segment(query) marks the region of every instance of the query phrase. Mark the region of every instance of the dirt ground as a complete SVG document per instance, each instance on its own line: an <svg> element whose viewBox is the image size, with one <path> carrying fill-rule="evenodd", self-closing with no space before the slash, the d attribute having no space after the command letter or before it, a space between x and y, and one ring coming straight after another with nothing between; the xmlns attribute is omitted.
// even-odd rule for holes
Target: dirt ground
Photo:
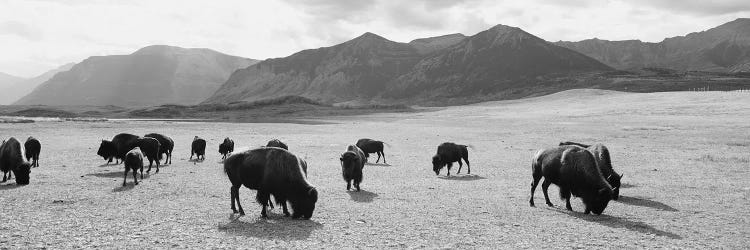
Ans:
<svg viewBox="0 0 750 250"><path fill-rule="evenodd" d="M575 90L531 99L483 103L424 112L321 118L322 124L215 123L116 121L94 123L76 122L40 122L29 124L0 124L0 138L36 136L43 143L40 166L32 170L31 185L19 187L11 182L0 185L0 248L71 248L75 247L134 248L482 248L494 247L507 248L746 248L750 238L750 93L688 92L639 94L594 90ZM309 161L309 180L321 193L312 221L299 221L283 217L279 208L272 211L269 219L260 219L260 206L254 203L255 190L241 189L240 194L247 215L239 218L230 211L230 184L222 170L217 144L229 135L239 147L256 147L275 137L287 143L291 151ZM536 207L530 207L531 158L537 149L552 146L563 140L606 143L611 152L615 170L624 174L621 200L611 202L602 216L584 215L580 198L572 201L574 212L566 211L554 185L549 190L555 207L546 207L540 187L535 194ZM157 131L171 136L176 142L173 164L151 174L136 187L130 175L127 187L121 187L123 166L108 165L95 154L100 141L123 131L140 135ZM385 149L388 164L366 165L361 192L346 192L337 157L351 144L364 137L379 139L391 145ZM471 176L465 173L447 179L444 170L439 177L432 172L430 160L439 143L447 141L470 145ZM208 140L209 151L205 162L188 162L190 142L196 134Z"/></svg>

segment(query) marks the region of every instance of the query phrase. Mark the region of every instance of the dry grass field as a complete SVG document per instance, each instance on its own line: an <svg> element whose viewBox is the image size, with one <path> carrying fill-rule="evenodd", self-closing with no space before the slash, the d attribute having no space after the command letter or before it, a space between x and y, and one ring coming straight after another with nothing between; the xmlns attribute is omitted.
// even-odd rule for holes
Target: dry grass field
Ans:
<svg viewBox="0 0 750 250"><path fill-rule="evenodd" d="M316 123L220 123L147 121L71 122L41 122L26 124L0 124L0 138L34 136L42 141L41 167L32 169L31 185L18 187L11 181L0 186L0 248L62 248L85 247L122 248L469 248L746 248L750 233L750 93L707 92L681 92L640 94L595 90L573 90L546 96L520 100L491 102L410 113L386 113L339 117L322 117ZM242 188L240 194L247 216L239 217L230 211L230 185L223 171L217 144L226 136L233 138L238 147L256 147L275 137L287 143L291 151L309 161L309 181L319 188L320 196L312 221L299 221L283 217L279 208L270 212L270 219L260 219L260 207L254 201L255 191ZM604 143L611 151L614 168L624 175L620 201L612 201L601 216L584 215L580 199L572 200L574 212L566 211L554 185L549 190L555 207L546 207L540 187L535 193L537 207L529 207L532 156L537 149L556 145L563 140ZM173 164L147 176L139 185L133 187L130 175L127 187L122 187L123 165L108 165L95 154L100 141L121 132L143 135L154 131L171 136L176 142ZM388 163L366 165L361 192L346 192L338 158L348 145L364 137L379 139L391 145L385 149ZM432 172L430 159L441 141L470 144L471 175L461 174L446 178L444 170L439 177ZM207 139L209 152L204 162L188 162L190 141L197 135Z"/></svg>

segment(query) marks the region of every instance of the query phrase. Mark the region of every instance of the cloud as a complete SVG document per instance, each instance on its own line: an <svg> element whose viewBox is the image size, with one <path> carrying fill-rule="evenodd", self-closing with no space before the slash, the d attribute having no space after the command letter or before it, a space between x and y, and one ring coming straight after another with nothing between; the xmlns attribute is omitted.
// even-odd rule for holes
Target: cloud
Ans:
<svg viewBox="0 0 750 250"><path fill-rule="evenodd" d="M0 24L0 35L6 34L19 36L20 37L32 41L39 41L42 37L41 31L28 25L17 21L6 21L1 23Z"/></svg>
<svg viewBox="0 0 750 250"><path fill-rule="evenodd" d="M655 8L667 11L674 11L697 15L715 15L730 14L750 11L750 1L746 0L715 0L711 1L701 0L627 0L630 2Z"/></svg>

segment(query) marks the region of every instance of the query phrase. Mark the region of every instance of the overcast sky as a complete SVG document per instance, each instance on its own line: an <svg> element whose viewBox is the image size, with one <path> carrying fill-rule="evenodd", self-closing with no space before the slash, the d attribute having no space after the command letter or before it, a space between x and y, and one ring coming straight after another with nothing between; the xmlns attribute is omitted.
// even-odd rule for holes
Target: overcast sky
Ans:
<svg viewBox="0 0 750 250"><path fill-rule="evenodd" d="M218 1L155 0L0 0L0 72L29 77L70 62L77 62L94 55L128 54L147 45L164 44L186 47L205 47L229 54L258 59L286 56L303 49L323 47L342 42L369 31L395 41L407 42L416 38L455 33L470 35L498 24L516 26L549 41L586 39L594 37L611 40L635 39L657 42L665 38L704 30L741 17L750 17L750 0L534 0L514 1L492 0L225 0Z"/></svg>

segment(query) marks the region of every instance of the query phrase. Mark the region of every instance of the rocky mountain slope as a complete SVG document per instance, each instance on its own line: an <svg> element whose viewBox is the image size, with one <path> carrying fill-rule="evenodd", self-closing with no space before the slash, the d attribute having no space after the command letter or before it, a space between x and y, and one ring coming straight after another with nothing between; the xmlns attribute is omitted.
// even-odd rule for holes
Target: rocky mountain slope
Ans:
<svg viewBox="0 0 750 250"><path fill-rule="evenodd" d="M55 69L50 70L38 76L28 79L24 79L20 78L11 84L6 84L0 83L0 105L8 105L13 103L17 101L24 96L28 94L38 86L44 82L52 78L56 74L60 72L69 70L75 63L70 63L59 67ZM4 82L2 79L0 82Z"/></svg>
<svg viewBox="0 0 750 250"><path fill-rule="evenodd" d="M514 27L500 25L470 37L457 34L415 40L409 43L393 42L370 32L347 42L330 47L302 51L288 57L267 60L235 72L230 78L206 103L229 103L241 101L253 101L290 95L297 95L327 102L345 102L354 100L387 99L407 99L442 94L468 96L502 90L518 79L533 79L538 76L560 73L572 73L611 70L608 66L577 52L554 45Z"/></svg>
<svg viewBox="0 0 750 250"><path fill-rule="evenodd" d="M642 42L638 40L618 41L612 41L592 39L576 42L557 42L558 45L572 49L587 55L615 68L625 70L646 67L653 67L666 68L683 71L750 72L750 18L741 18L705 31L692 33L682 36L668 38L658 43Z"/></svg>
<svg viewBox="0 0 750 250"><path fill-rule="evenodd" d="M68 71L59 73L14 104L23 105L41 104L46 105L83 105L150 106L164 104L195 104L200 103L216 91L228 78L233 71L254 64L256 60L231 56L207 49L189 49L160 45L143 48L129 55L93 56L75 65Z"/></svg>

